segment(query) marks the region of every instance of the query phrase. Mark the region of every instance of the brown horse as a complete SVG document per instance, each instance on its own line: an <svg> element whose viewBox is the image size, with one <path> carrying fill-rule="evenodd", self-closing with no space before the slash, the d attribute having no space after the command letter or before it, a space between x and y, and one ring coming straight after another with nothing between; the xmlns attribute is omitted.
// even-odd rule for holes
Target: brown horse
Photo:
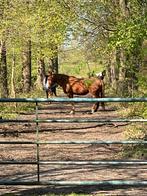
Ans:
<svg viewBox="0 0 147 196"><path fill-rule="evenodd" d="M93 77L91 78L86 79L82 78L77 78L73 76L69 76L64 74L55 74L49 73L48 78L48 88L53 88L51 87L55 85L53 84L57 84L62 87L64 92L69 98L73 98L73 95L85 95L89 93L91 94L93 98L103 98L104 96L104 85L103 80L96 78ZM98 110L99 106L99 102L97 102L93 105L92 109L92 113L96 112ZM74 113L75 110L74 105L73 105L71 113ZM105 108L104 103L102 101L102 106L104 110Z"/></svg>

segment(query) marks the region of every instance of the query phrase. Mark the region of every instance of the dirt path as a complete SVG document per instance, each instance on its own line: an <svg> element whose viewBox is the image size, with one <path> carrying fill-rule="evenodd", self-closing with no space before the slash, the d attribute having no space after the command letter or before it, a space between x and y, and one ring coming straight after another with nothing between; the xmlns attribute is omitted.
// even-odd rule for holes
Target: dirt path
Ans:
<svg viewBox="0 0 147 196"><path fill-rule="evenodd" d="M123 180L121 179L129 180L133 179L142 180L146 180L147 178L146 170L147 168L143 166L123 166L87 165L54 165L40 165L40 176L41 180L65 180L69 181L90 180ZM121 127L119 123L113 124L85 123L43 123L39 125L39 140L43 141L62 140L109 140L123 140L124 138L123 133L126 126L121 123ZM53 160L65 161L80 160L87 160L91 161L96 160L109 160L119 159L119 153L122 147L121 145L112 145L80 144L76 145L58 144L55 145L51 144L46 145L40 145L40 160L44 161ZM79 186L75 187L67 186L55 186L57 187L49 186L35 186L37 187L29 186L30 187L22 186L0 186L0 192L2 196L5 193L15 193L15 195L31 195L35 193L40 195L48 193L48 192L58 194L58 195L75 192L78 193L83 193L92 195L96 194L113 195L147 195L147 188L143 187L100 187L90 186L85 187ZM76 104L76 112L74 116L69 114L70 105L66 103L53 103L50 105L44 104L40 104L39 109L39 118L43 119L52 118L62 118L66 119L75 118L82 119L80 118L110 119L118 117L117 111L114 106L107 106L107 111L99 111L93 115L89 113L91 104L87 103L80 104ZM0 140L5 141L32 141L36 139L36 128L34 124L28 123L22 124L12 124L0 125ZM1 145L0 159L4 161L10 160L31 161L36 161L36 145ZM0 170L0 179L27 180L36 180L37 169L36 165L1 165ZM21 114L18 119L34 119L35 117L34 113L28 114Z"/></svg>

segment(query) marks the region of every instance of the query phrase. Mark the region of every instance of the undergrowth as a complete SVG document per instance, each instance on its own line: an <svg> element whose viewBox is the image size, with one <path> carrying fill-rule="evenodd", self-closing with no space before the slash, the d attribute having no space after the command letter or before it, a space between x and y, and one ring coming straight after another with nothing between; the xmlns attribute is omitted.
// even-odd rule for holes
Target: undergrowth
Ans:
<svg viewBox="0 0 147 196"><path fill-rule="evenodd" d="M123 106L123 108L120 113L123 118L138 119L147 119L147 103L141 102L139 103L132 103L122 104ZM124 134L124 138L127 140L147 140L147 123L145 122L137 122L135 123L129 124L125 129ZM124 145L123 150L121 154L122 157L129 158L127 157L134 158L141 158L146 159L147 157L147 152L146 145L144 144L132 144L128 145Z"/></svg>
<svg viewBox="0 0 147 196"><path fill-rule="evenodd" d="M35 110L35 103L25 102L21 103L23 102L12 103L8 102L9 103L0 103L0 117L4 119L4 118L9 119L17 118L17 116L21 113L26 113L31 112ZM32 90L31 92L26 94L26 93L17 94L17 97L15 98L36 98L40 97L41 98L45 98L45 92L40 90Z"/></svg>

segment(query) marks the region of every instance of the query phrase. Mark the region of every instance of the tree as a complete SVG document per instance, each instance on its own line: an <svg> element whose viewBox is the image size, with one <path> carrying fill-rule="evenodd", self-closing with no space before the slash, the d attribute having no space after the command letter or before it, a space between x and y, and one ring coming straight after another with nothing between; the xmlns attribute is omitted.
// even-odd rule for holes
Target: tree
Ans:
<svg viewBox="0 0 147 196"><path fill-rule="evenodd" d="M133 96L134 90L138 90L138 73L141 67L142 59L141 55L142 51L142 45L143 41L147 35L144 26L146 26L147 21L146 12L144 8L144 6L146 7L143 2L135 0L131 1L127 1L121 0L119 2L120 13L119 20L117 20L116 31L111 35L110 42L109 42L113 47L113 48L118 50L119 52L119 76L118 80L117 89L119 89L119 92L122 92L122 96Z"/></svg>
<svg viewBox="0 0 147 196"><path fill-rule="evenodd" d="M45 72L45 65L44 56L42 55L38 60L37 64L38 62L38 70L37 79L35 83L35 85L38 89L42 89L43 80L46 73Z"/></svg>
<svg viewBox="0 0 147 196"><path fill-rule="evenodd" d="M7 67L6 52L6 48L5 41L1 41L0 46L1 59L0 64L0 74L1 78L0 76L1 80L0 78L1 88L1 97L7 98L8 96L8 90L7 75Z"/></svg>
<svg viewBox="0 0 147 196"><path fill-rule="evenodd" d="M31 40L28 40L25 44L25 45L22 52L22 67L23 65L22 69L23 83L23 92L24 92L28 93L31 89Z"/></svg>
<svg viewBox="0 0 147 196"><path fill-rule="evenodd" d="M35 48L36 48L37 52L38 59L41 59L37 62L43 62L42 61L42 56L45 64L47 58L47 60L48 68L47 65L44 65L46 69L47 66L47 73L49 68L53 71L57 73L58 73L58 49L65 39L68 27L69 27L74 19L74 15L70 11L68 7L66 7L64 3L60 1L55 0L53 1L41 1L36 3L36 9L34 15L34 21L36 21L35 25L33 28L32 40ZM38 71L41 75L37 75L37 84L42 76L42 71L41 73L40 70L45 70L39 67L43 63L39 63L38 66Z"/></svg>
<svg viewBox="0 0 147 196"><path fill-rule="evenodd" d="M95 0L93 1L79 1L81 5L74 6L74 10L79 18L79 22L77 22L77 30L79 30L79 33L82 38L82 43L91 43L92 47L106 65L109 73L109 79L114 87L118 93L122 92L122 96L132 96L134 90L137 90L138 86L138 76L137 74L140 68L141 62L142 45L143 41L147 35L145 27L147 22L147 2L139 0L109 0L107 1L103 0L99 1ZM119 92L117 91L119 88Z"/></svg>
<svg viewBox="0 0 147 196"><path fill-rule="evenodd" d="M15 73L16 75L15 71L16 61L15 52L13 48L12 64L11 69L11 89L10 96L14 98L16 98L16 94L15 81Z"/></svg>
<svg viewBox="0 0 147 196"><path fill-rule="evenodd" d="M9 3L6 1L1 1L0 6L0 27L2 27L3 25L3 27L0 31L0 41L1 39L0 44L0 81L1 93L1 97L8 97L8 85L7 76L8 78L7 73L7 57L6 42L7 38L8 22L8 17L7 19L8 15L6 13L7 10L9 10Z"/></svg>
<svg viewBox="0 0 147 196"><path fill-rule="evenodd" d="M141 52L143 40L147 37L147 33L145 27L147 23L147 5L146 1L136 0L95 0L91 1L75 0L68 0L61 1L57 0L49 1L42 0L38 1L31 0L27 1L16 0L4 1L0 4L1 20L0 39L7 48L7 53L4 54L7 55L7 59L5 66L5 76L7 73L7 69L10 77L11 70L9 65L12 60L13 53L11 48L14 48L16 52L16 62L17 80L23 79L24 92L29 92L31 88L32 77L33 75L33 81L36 80L37 87L41 87L43 74L48 73L49 65L53 71L58 72L58 53L68 34L75 36L80 46L82 46L88 54L86 59L90 57L89 53L97 59L99 59L106 66L109 79L115 91L122 88L123 96L127 96L132 94L134 89L138 89L138 72L140 69L142 59ZM21 52L22 59L20 59L20 54ZM11 78L6 75L5 78ZM2 85L7 85L7 81L6 83Z"/></svg>

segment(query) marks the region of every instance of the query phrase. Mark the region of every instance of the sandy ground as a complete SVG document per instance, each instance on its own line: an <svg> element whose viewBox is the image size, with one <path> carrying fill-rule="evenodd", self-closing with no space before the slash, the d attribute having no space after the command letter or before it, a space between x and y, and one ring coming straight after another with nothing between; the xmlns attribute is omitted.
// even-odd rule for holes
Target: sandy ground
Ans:
<svg viewBox="0 0 147 196"><path fill-rule="evenodd" d="M66 165L51 164L47 165L40 165L40 181L49 180L78 181L81 180L85 181L88 180L130 180L134 179L139 180L147 180L147 166L134 166L90 165ZM124 140L124 132L126 125L122 123L109 124L97 123L39 123L39 141L79 140ZM114 145L80 144L47 144L45 145L41 144L39 149L40 161L75 161L81 160L85 161L102 160L116 160L120 159L119 153L120 153L123 145L112 144ZM147 195L147 187L133 187L91 186L55 186L0 186L0 195L3 195L7 193L14 193L14 195L41 195L49 193L53 193L58 195L65 194L69 194L73 192L78 193L82 193L92 195L100 195L98 194L107 195ZM117 118L118 114L115 105L106 105L106 111L102 111L100 110L94 114L90 114L91 103L76 104L76 113L73 115L69 114L70 104L64 103L56 103L48 104L39 104L39 119L58 118L68 119L72 118L83 119L89 118L102 119L108 119ZM13 123L0 125L0 141L32 141L36 140L36 125L32 123L17 124ZM36 161L36 145L32 144L27 145L25 144L0 144L0 160L3 161L13 160L20 161ZM30 181L37 180L37 166L25 164L23 165L0 165L0 180L13 180ZM18 118L21 119L35 119L34 112L27 114L20 114Z"/></svg>

